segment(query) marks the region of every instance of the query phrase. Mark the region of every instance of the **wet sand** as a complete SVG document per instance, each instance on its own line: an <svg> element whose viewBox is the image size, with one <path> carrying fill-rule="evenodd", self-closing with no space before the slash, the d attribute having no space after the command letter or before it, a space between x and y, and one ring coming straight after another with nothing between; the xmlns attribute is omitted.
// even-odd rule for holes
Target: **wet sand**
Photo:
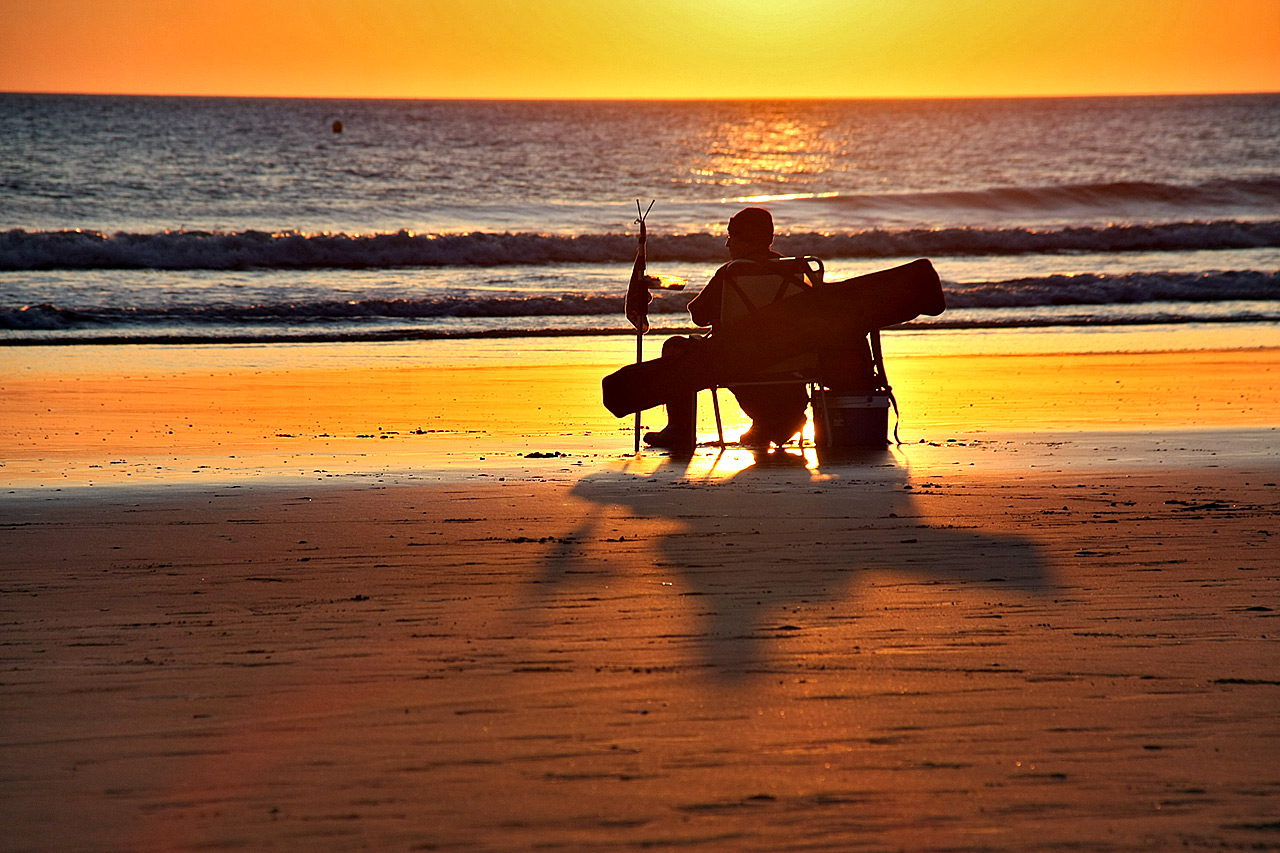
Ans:
<svg viewBox="0 0 1280 853"><path fill-rule="evenodd" d="M0 654L0 850L373 849L1091 850L1280 848L1280 628L1280 458L1275 350L1107 356L918 357L890 365L905 410L900 449L840 458L703 449L689 462L630 452L630 427L598 409L599 366L589 359L541 359L513 377L505 366L305 368L268 370L8 373L5 388Z"/></svg>
<svg viewBox="0 0 1280 853"><path fill-rule="evenodd" d="M632 358L634 344L626 338L586 338L554 343L433 342L401 347L373 347L347 355L342 347L124 347L0 348L0 489L39 493L84 486L240 482L288 484L378 476L398 481L516 474L574 476L597 465L631 459L634 421L614 418L601 405L600 378ZM916 450L903 464L950 466L947 454L928 454L926 447L960 441L1013 442L1014 446L1082 447L1087 458L1093 446L1075 441L1080 434L1121 434L1114 443L1136 447L1172 434L1218 430L1266 432L1280 425L1280 347L1185 352L993 354L967 352L958 344L940 354L894 353L911 347L885 339L890 375L901 409L900 440ZM748 453L716 458L706 446L695 461L695 470L734 471L751 462ZM726 392L721 392L725 434L731 441L749 425ZM705 443L717 438L710 396L699 395L699 435ZM645 428L659 428L666 420L660 409L645 413ZM1237 443L1225 440L1217 450L1228 454ZM1143 450L1136 461L1159 459Z"/></svg>

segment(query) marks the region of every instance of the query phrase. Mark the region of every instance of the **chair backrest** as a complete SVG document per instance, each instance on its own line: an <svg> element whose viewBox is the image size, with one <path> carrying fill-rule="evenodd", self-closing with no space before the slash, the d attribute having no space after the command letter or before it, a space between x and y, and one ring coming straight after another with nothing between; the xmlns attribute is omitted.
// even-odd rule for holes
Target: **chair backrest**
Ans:
<svg viewBox="0 0 1280 853"><path fill-rule="evenodd" d="M743 259L732 262L725 268L726 279L721 298L720 324L731 325L767 306L786 298L800 294L809 288L822 283L824 269L820 259L809 257L797 257L760 261Z"/></svg>
<svg viewBox="0 0 1280 853"><path fill-rule="evenodd" d="M742 259L731 262L724 270L725 281L721 296L720 327L730 326L764 308L784 299L799 295L823 282L824 268L821 260L813 257L793 257L762 261ZM757 379L761 381L795 380L798 376L807 380L815 376L818 366L817 351L785 359L773 365Z"/></svg>
<svg viewBox="0 0 1280 853"><path fill-rule="evenodd" d="M847 392L866 393L890 389L884 371L878 330L847 340L831 342L815 341L814 352L789 357L769 367L760 377L761 381L793 380L798 377ZM778 301L801 294L810 288L822 285L825 271L821 260L809 256L764 261L742 260L731 262L726 269L727 276L721 299L721 325L731 325Z"/></svg>

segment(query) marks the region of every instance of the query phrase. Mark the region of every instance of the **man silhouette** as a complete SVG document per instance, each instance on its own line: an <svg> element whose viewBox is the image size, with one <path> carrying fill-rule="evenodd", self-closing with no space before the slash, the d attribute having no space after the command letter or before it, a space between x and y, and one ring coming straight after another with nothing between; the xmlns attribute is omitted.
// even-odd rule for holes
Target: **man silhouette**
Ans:
<svg viewBox="0 0 1280 853"><path fill-rule="evenodd" d="M738 439L742 445L766 450L771 442L780 446L792 438L805 424L808 395L803 383L751 386L730 386L741 408L753 421L752 427ZM732 260L769 261L783 257L772 249L774 230L772 215L764 208L746 207L729 219L726 246ZM647 445L681 452L691 452L696 444L696 393L686 393L667 401L668 424L663 430L645 434ZM719 323L727 264L719 269L708 284L687 306L695 325L715 327ZM702 337L672 337L663 344L663 356L686 354L703 343Z"/></svg>

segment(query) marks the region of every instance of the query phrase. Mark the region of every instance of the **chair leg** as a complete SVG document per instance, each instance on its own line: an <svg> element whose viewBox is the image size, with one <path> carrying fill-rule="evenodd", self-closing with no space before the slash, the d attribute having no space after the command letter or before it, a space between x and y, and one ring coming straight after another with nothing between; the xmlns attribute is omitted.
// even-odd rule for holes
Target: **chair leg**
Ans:
<svg viewBox="0 0 1280 853"><path fill-rule="evenodd" d="M827 447L831 446L832 437L830 417L826 396L826 390L820 383L817 387L818 393L822 403L825 433L827 440ZM817 443L816 440L816 428L815 431L815 447Z"/></svg>
<svg viewBox="0 0 1280 853"><path fill-rule="evenodd" d="M726 445L724 438L720 409L718 401L718 388L714 386L710 388L716 424L718 439L718 444L723 449Z"/></svg>

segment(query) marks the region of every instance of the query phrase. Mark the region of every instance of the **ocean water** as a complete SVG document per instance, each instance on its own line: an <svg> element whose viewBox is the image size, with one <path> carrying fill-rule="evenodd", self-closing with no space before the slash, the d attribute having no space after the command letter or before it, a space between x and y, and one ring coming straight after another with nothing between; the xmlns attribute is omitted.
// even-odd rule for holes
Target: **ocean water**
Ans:
<svg viewBox="0 0 1280 853"><path fill-rule="evenodd" d="M0 94L0 344L410 340L442 337L575 335L629 330L621 310L635 247L636 200L651 201L649 270L690 279L688 291L660 293L651 310L657 331L688 328L684 305L725 256L722 233L728 216L748 203L774 212L780 252L823 257L830 281L928 256L943 276L948 312L912 325L917 329L1211 327L1271 335L1280 320L1280 95L931 101L663 102L487 102L167 98Z"/></svg>

